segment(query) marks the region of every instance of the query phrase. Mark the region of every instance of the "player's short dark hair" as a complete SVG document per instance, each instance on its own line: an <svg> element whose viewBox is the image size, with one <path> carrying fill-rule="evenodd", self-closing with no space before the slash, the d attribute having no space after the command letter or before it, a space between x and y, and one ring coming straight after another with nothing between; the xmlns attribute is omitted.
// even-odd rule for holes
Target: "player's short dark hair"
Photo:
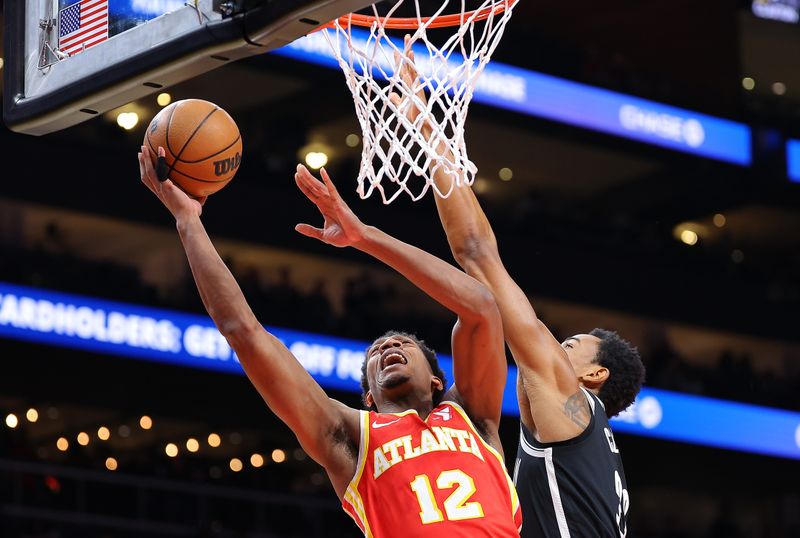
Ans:
<svg viewBox="0 0 800 538"><path fill-rule="evenodd" d="M599 349L594 361L609 370L609 377L600 388L598 396L605 406L606 413L609 418L619 414L632 404L645 379L645 368L636 347L613 331L595 328L590 334L601 339Z"/></svg>
<svg viewBox="0 0 800 538"><path fill-rule="evenodd" d="M393 336L399 336L411 339L421 350L428 362L431 369L432 373L442 381L442 388L434 391L432 400L434 407L441 403L445 392L446 382L446 378L444 373L439 364L435 351L426 345L426 343L415 335L401 331L393 330L389 330L384 334L373 341L376 341L389 338ZM367 365L369 357L368 353L369 347L365 353L365 357L362 364L361 375L362 401L365 401L366 394L370 390L367 375ZM377 410L374 404L368 409L373 410Z"/></svg>

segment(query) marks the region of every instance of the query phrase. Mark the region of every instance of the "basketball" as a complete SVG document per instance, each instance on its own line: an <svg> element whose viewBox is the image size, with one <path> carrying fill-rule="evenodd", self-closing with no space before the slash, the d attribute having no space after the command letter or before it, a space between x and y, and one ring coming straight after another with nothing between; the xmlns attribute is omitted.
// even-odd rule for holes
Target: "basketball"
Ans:
<svg viewBox="0 0 800 538"><path fill-rule="evenodd" d="M167 176L189 194L195 197L207 196L220 190L234 177L241 163L242 141L237 125L227 112L213 103L198 99L188 99L174 102L159 112L151 121L146 132L144 142L156 160L159 145L165 149Z"/></svg>

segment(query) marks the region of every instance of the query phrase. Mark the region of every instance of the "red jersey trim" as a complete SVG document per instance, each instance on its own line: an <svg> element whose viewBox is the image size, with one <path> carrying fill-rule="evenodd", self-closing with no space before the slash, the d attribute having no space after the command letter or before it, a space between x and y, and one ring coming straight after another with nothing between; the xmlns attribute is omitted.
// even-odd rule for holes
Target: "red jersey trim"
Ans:
<svg viewBox="0 0 800 538"><path fill-rule="evenodd" d="M484 440L469 417L466 412L458 403L451 401L444 401L440 403L446 403L450 405L456 410L475 433L476 436L486 449L497 458L504 473L509 491L511 501L512 517L516 517L520 509L520 505L517 492L513 482L506 469L503 456L495 449ZM518 530L521 530L521 524L520 526Z"/></svg>
<svg viewBox="0 0 800 538"><path fill-rule="evenodd" d="M352 518L367 538L373 537L366 514L363 500L358 490L358 486L365 467L367 452L369 445L369 418L370 416L368 411L360 410L360 435L359 452L356 470L352 479L346 489L342 502L343 508Z"/></svg>

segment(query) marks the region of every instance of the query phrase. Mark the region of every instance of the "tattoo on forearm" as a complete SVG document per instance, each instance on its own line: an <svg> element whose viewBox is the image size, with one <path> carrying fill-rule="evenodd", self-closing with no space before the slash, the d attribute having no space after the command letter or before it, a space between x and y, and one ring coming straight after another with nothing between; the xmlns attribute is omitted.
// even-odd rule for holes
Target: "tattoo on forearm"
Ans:
<svg viewBox="0 0 800 538"><path fill-rule="evenodd" d="M564 405L564 414L574 422L574 423L582 428L586 428L588 426L590 417L588 403L585 396L580 388L578 391L567 399Z"/></svg>

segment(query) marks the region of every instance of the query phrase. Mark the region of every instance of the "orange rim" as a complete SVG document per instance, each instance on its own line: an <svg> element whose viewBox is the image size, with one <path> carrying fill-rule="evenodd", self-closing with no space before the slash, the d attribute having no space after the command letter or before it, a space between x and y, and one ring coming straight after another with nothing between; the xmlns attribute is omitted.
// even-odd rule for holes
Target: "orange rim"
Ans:
<svg viewBox="0 0 800 538"><path fill-rule="evenodd" d="M371 27L375 22L379 22L384 28L393 29L416 29L430 21L432 17L409 17L405 18L379 17L352 13L338 18L338 23L344 27L350 26ZM462 13L438 16L426 27L431 28L438 28L458 26L475 15L474 21L481 21L505 11L507 6L512 8L519 0L497 0L492 6ZM332 27L335 22L331 22L322 27Z"/></svg>

